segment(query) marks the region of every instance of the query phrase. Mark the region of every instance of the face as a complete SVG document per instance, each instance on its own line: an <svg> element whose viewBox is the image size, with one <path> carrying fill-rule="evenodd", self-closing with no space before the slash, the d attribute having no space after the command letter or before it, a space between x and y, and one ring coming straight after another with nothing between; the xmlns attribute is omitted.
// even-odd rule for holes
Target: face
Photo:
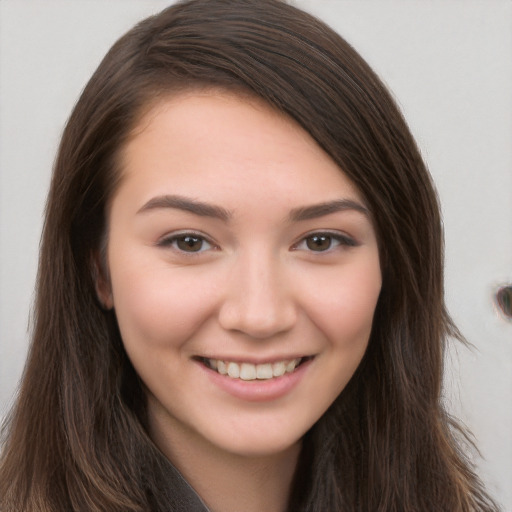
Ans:
<svg viewBox="0 0 512 512"><path fill-rule="evenodd" d="M122 153L122 181L111 203L109 219L108 267L111 278L103 299L114 308L127 354L147 388L150 428L154 437L183 445L200 442L232 454L255 456L278 453L296 445L345 387L363 357L371 331L373 315L382 284L376 235L360 193L332 160L299 125L260 102L219 92L180 94L157 105L142 121Z"/></svg>

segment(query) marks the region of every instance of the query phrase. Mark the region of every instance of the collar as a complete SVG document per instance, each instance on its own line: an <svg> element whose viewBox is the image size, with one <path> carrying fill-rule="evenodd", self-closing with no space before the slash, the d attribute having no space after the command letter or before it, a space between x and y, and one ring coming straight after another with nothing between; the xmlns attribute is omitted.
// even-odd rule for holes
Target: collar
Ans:
<svg viewBox="0 0 512 512"><path fill-rule="evenodd" d="M152 512L210 512L202 500L196 492L169 460L159 453L154 463L155 470L153 474L157 478L151 482L147 482L148 486L148 491L152 505Z"/></svg>

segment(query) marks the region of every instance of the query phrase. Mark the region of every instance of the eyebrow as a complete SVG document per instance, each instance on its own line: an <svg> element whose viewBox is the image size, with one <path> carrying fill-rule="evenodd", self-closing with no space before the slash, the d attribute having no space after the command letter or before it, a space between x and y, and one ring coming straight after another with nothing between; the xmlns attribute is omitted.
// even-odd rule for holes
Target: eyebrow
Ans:
<svg viewBox="0 0 512 512"><path fill-rule="evenodd" d="M325 216L330 214L349 210L353 210L363 214L369 218L369 210L359 202L348 199L339 199L309 206L302 207L294 209L290 212L289 219L294 222L313 219Z"/></svg>
<svg viewBox="0 0 512 512"><path fill-rule="evenodd" d="M157 209L176 209L186 211L202 217L209 217L218 219L227 222L232 218L232 213L225 208L182 196L176 195L163 195L154 197L147 202L139 209L137 213L141 213ZM353 210L369 216L369 212L367 208L358 202L350 199L340 199L317 204L296 208L291 211L288 217L290 221L295 222L303 221L321 217L334 213L342 211Z"/></svg>
<svg viewBox="0 0 512 512"><path fill-rule="evenodd" d="M197 200L176 195L165 195L152 198L139 209L137 213L140 213L156 209L164 209L168 208L182 210L189 212L202 217L210 217L219 219L225 222L229 221L232 216L231 212L221 207L202 202Z"/></svg>

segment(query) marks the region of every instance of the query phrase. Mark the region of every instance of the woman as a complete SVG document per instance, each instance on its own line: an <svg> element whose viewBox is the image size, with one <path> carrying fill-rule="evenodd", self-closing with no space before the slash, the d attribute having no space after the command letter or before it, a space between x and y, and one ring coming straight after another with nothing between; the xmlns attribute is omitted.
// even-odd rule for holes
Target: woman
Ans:
<svg viewBox="0 0 512 512"><path fill-rule="evenodd" d="M13 412L1 466L2 510L262 510L275 511L380 510L497 510L456 444L461 433L440 405L444 339L457 333L443 306L442 233L435 191L404 121L382 83L347 43L317 20L279 1L195 1L181 3L139 24L115 44L89 82L73 112L62 139L50 191L40 262L34 337L18 401Z"/></svg>

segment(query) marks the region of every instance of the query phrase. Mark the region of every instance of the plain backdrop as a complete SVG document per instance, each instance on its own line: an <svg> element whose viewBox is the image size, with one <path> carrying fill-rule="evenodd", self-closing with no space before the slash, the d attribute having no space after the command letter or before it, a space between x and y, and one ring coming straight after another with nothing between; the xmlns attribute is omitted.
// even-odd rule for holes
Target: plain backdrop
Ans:
<svg viewBox="0 0 512 512"><path fill-rule="evenodd" d="M474 348L451 347L446 361L445 396L449 409L459 416L475 435L483 457L475 459L483 479L507 511L512 511L512 323L499 314L492 299L498 285L512 281L512 2L505 0L302 0L294 3L320 16L356 47L390 87L403 110L438 187L442 204L446 236L446 300L451 314ZM0 0L0 416L4 416L14 397L28 348L29 322L44 204L55 152L64 123L83 86L111 44L135 22L165 7L169 2L150 0Z"/></svg>

